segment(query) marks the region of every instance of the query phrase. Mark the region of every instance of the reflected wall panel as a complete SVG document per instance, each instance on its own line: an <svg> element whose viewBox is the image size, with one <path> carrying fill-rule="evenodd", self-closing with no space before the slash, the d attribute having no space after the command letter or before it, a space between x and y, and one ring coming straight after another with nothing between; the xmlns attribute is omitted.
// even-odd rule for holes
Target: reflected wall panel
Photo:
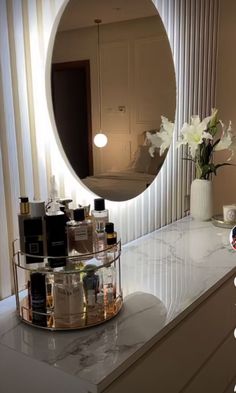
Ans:
<svg viewBox="0 0 236 393"><path fill-rule="evenodd" d="M0 241L0 297L5 297L11 294L10 274L11 270L10 263L11 243L18 233L17 223L18 203L18 195L25 194L32 198L48 199L50 178L53 173L58 183L60 193L73 199L75 203L93 203L94 195L83 187L68 163L55 132L55 124L52 114L52 103L46 99L47 93L45 89L45 71L48 47L52 46L51 37L56 28L57 20L65 4L64 0L0 0L0 48L1 52L0 85L0 182L1 192L0 196L1 206L0 216L1 220ZM130 241L184 216L184 198L189 192L193 170L181 157L181 152L176 149L177 132L182 124L192 113L207 114L215 102L215 77L217 38L218 0L154 0L162 17L169 37L174 59L177 85L176 130L173 142L164 165L158 177L142 195L130 201L117 203L107 201L107 206L110 211L110 219L115 222L123 243Z"/></svg>

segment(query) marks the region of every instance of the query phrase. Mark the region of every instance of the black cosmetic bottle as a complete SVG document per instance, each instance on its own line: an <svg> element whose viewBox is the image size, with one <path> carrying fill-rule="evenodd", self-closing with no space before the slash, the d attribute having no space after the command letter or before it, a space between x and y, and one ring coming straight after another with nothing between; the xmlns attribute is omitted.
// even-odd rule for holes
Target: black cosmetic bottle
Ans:
<svg viewBox="0 0 236 393"><path fill-rule="evenodd" d="M60 205L56 202L53 202L53 204L47 212L46 215L46 221L47 243L47 248L48 262L51 268L55 268L62 267L66 265L67 246L66 227L66 223L68 219L65 215L60 209Z"/></svg>
<svg viewBox="0 0 236 393"><path fill-rule="evenodd" d="M45 246L46 246L44 218L45 211L45 207L44 202L29 202L27 197L20 197L20 213L18 216L20 239L20 247L22 252L26 254L26 264L37 263L44 262Z"/></svg>
<svg viewBox="0 0 236 393"><path fill-rule="evenodd" d="M20 197L19 198L20 202L19 206L20 210L20 212L18 215L19 236L20 240L20 250L23 252L25 252L25 244L24 225L24 221L28 219L30 219L30 210L29 201L28 197L24 196Z"/></svg>
<svg viewBox="0 0 236 393"><path fill-rule="evenodd" d="M46 285L45 276L43 273L37 272L32 272L30 276L30 286L31 296L32 318L32 323L39 326L46 327L47 327L46 303Z"/></svg>

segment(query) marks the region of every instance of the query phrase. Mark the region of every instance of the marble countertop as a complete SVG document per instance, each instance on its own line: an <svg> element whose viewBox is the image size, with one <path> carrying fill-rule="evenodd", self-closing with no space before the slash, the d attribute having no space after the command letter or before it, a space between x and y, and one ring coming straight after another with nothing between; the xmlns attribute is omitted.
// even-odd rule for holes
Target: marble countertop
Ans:
<svg viewBox="0 0 236 393"><path fill-rule="evenodd" d="M123 308L116 318L100 326L78 331L62 332L55 332L45 331L23 324L16 318L14 296L0 302L0 345L32 359L36 360L76 378L82 392L101 392L129 366L133 363L182 319L227 279L236 272L236 252L231 249L229 242L229 230L213 226L211 222L197 222L188 217L154 232L123 246L121 262L122 268L122 284L125 300Z"/></svg>

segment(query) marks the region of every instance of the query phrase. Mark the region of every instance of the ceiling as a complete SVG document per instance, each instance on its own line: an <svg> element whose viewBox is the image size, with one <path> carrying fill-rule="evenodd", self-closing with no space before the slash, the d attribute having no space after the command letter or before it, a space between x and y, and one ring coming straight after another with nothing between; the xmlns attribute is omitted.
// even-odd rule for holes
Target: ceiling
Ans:
<svg viewBox="0 0 236 393"><path fill-rule="evenodd" d="M60 31L71 30L94 25L94 20L97 18L101 19L103 24L123 21L133 19L135 19L157 15L157 9L151 0L70 0L62 16L58 29Z"/></svg>

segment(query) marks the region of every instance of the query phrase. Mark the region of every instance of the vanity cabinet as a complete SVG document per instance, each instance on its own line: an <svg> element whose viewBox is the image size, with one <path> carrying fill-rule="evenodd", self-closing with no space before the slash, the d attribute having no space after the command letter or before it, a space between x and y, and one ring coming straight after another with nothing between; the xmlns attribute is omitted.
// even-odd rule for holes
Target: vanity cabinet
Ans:
<svg viewBox="0 0 236 393"><path fill-rule="evenodd" d="M234 282L236 275L236 254L230 247L228 230L214 227L211 222L199 223L188 217L136 240L122 247L121 264L124 306L116 317L99 326L86 329L67 332L47 331L23 324L16 316L15 300L13 297L0 302L0 391L4 393L52 393L126 393L233 393L236 382L236 340L233 333L236 328L236 289Z"/></svg>
<svg viewBox="0 0 236 393"><path fill-rule="evenodd" d="M235 376L236 385L236 341L234 337L234 328L236 328L236 289L234 285L234 279L235 273L189 314L174 328L133 365L109 386L103 393L111 393L130 392L141 393L145 391L149 393L214 393L234 392L230 388Z"/></svg>

